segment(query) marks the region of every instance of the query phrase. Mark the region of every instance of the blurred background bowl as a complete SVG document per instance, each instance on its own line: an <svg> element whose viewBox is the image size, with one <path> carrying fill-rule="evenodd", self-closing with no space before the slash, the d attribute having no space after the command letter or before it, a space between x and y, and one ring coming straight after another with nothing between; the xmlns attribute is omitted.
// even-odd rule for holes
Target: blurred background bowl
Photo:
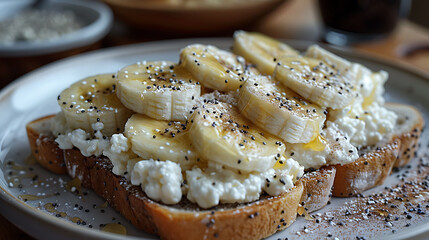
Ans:
<svg viewBox="0 0 429 240"><path fill-rule="evenodd" d="M112 9L116 17L120 19L126 23L138 28L174 34L187 35L195 35L210 34L230 31L246 27L256 22L266 16L287 0L218 0L216 4L211 1L201 1L159 0L104 0Z"/></svg>
<svg viewBox="0 0 429 240"><path fill-rule="evenodd" d="M12 44L0 44L0 57L11 57L34 56L66 51L83 47L95 43L106 35L109 31L112 25L113 19L113 15L110 9L103 3L95 1L89 1L75 0L71 1L53 0L46 0L38 8L45 10L64 10L71 11L75 14L82 26L80 29L55 38L44 41L19 41ZM29 8L33 1L29 0L20 1L12 0L2 0L0 3L0 19L4 20L12 16L14 13L19 14L19 12Z"/></svg>

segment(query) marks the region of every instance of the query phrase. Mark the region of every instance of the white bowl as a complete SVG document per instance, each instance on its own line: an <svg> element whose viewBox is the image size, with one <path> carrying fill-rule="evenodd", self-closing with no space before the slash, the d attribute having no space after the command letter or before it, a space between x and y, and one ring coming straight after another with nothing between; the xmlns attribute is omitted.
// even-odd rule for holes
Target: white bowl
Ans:
<svg viewBox="0 0 429 240"><path fill-rule="evenodd" d="M113 19L113 15L109 7L100 2L93 1L71 0L50 0L42 5L42 9L59 10L69 10L73 12L84 26L77 30L54 39L39 42L33 41L23 41L8 45L0 43L0 56L7 57L32 56L54 53L68 50L88 45L97 41L104 37L109 31L112 25ZM18 12L33 2L31 0L25 1L8 0L0 2L0 19L5 20L3 19L11 16L10 12Z"/></svg>

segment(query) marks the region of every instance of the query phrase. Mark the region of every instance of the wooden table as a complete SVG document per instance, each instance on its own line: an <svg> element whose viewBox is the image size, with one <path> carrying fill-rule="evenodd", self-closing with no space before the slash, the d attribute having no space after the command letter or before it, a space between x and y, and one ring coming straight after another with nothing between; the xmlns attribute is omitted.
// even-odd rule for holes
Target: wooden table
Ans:
<svg viewBox="0 0 429 240"><path fill-rule="evenodd" d="M378 57L403 64L417 71L423 72L429 74L429 30L413 23L407 20L402 20L394 32L387 38L372 42L368 42L357 44L350 47ZM312 41L321 41L322 30L322 26L319 15L317 1L313 0L295 0L286 3L277 11L271 16L256 26L255 30L262 32L274 37Z"/></svg>
<svg viewBox="0 0 429 240"><path fill-rule="evenodd" d="M429 76L429 31L421 27L406 20L403 20L392 35L385 39L374 42L357 44L351 47L369 54L399 63ZM283 5L270 16L254 26L251 30L261 32L277 38L294 39L312 41L320 41L322 30L318 14L316 1L312 0L290 0ZM8 59L0 58L0 88L4 86L16 78L47 63L69 56L95 49L154 40L159 40L169 38L174 38L174 36L160 36L156 34L150 34L144 33L136 34L136 31L119 22L115 22L112 32L104 39L100 42L87 47L54 55L32 58ZM0 217L0 239L32 239L1 216Z"/></svg>

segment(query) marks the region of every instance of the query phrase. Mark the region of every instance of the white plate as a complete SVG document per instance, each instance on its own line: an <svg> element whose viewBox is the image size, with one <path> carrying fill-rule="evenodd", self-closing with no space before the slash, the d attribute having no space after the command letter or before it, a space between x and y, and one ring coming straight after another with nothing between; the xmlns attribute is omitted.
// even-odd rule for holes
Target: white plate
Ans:
<svg viewBox="0 0 429 240"><path fill-rule="evenodd" d="M166 60L177 61L180 49L191 43L213 44L227 50L231 45L232 39L185 39L141 44L102 50L73 57L45 66L22 77L3 89L0 94L0 159L1 163L0 178L0 210L2 214L29 234L38 238L49 239L75 239L79 238L90 239L98 238L123 239L118 235L106 233L97 230L100 224L121 222L127 228L129 238L136 236L148 239L156 239L157 237L137 230L115 211L109 208L99 209L104 201L89 190L85 191L89 194L80 197L73 194L61 187L63 183L69 181L68 177L53 174L36 165L31 165L32 171L27 169L24 171L36 173L43 183L36 187L29 183L29 179L22 180L23 188L9 188L7 180L10 166L6 163L13 160L25 166L25 160L30 154L25 132L25 124L35 118L60 111L55 99L62 89L79 79L94 74L114 72L125 65L134 63L141 60ZM422 111L427 122L429 122L428 114L429 104L429 81L426 77L394 65L367 57L350 51L335 50L335 52L351 60L359 62L375 70L383 69L389 72L390 78L386 86L388 100L392 101L412 104ZM394 238L410 237L429 231L429 220L427 219L409 228L399 229ZM297 238L297 234L307 222L300 217L297 222L284 231L280 232L268 239L275 239L282 237ZM53 194L57 192L61 195L24 203L18 197L23 194L35 194L40 193ZM47 212L43 206L47 203L57 203L59 211L67 212L68 217L58 218ZM334 199L328 209L339 208L344 202L351 199ZM302 51L309 43L295 42L288 42L294 47ZM79 217L86 222L85 226L74 224L68 218ZM353 232L346 232L343 237L354 238ZM375 237L385 236L389 237L391 233L381 232ZM388 185L394 183L396 178L392 176L389 180ZM306 237L320 238L325 236L308 235ZM427 142L427 133L423 138L423 142ZM89 228L90 223L94 228ZM97 208L93 208L94 203Z"/></svg>

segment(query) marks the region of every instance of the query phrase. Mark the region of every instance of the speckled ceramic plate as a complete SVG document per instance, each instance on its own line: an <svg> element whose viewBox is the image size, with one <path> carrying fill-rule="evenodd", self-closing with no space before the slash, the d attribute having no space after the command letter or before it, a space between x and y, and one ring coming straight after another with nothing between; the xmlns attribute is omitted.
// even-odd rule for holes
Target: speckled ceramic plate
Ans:
<svg viewBox="0 0 429 240"><path fill-rule="evenodd" d="M92 191L83 189L82 195L77 195L67 190L67 183L71 180L67 176L53 174L36 165L29 159L30 151L25 132L25 124L36 118L60 111L55 98L61 90L80 78L99 73L113 73L123 66L142 60L168 60L177 61L180 49L191 43L200 43L211 44L227 49L231 46L232 39L187 39L140 44L97 51L65 59L36 70L20 78L2 90L0 96L0 160L1 164L0 177L0 210L2 214L30 235L45 239L93 239L97 238L112 239L123 239L123 236L99 231L106 224L122 224L127 230L128 238L158 239L157 237L137 230L114 210L104 205L104 200L95 195ZM270 237L269 239L287 238L350 238L354 239L358 236L366 236L366 238L428 238L429 220L424 213L409 219L400 215L400 221L393 221L389 224L381 225L367 221L347 221L342 223L334 222L328 225L317 225L314 220L306 220L301 217L289 228ZM429 78L396 65L378 60L347 50L333 50L337 53L351 60L359 62L375 70L383 69L389 72L390 77L386 87L386 98L390 101L412 104L422 111L427 122L429 122ZM332 203L326 208L322 210L317 218L328 217L332 213L338 212L347 204L354 204L355 199L332 199ZM385 186L392 186L399 182L398 175L407 173L405 169L390 176ZM302 50L310 43L288 42L295 47ZM427 150L428 135L424 134L421 155ZM428 198L421 200L425 211ZM371 191L376 192L384 190L384 185ZM419 161L415 160L414 165Z"/></svg>

